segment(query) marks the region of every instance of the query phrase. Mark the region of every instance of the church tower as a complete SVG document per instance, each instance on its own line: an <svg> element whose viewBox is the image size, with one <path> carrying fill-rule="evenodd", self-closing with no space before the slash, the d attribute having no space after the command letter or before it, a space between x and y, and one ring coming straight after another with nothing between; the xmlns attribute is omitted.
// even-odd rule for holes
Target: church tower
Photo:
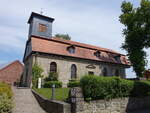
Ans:
<svg viewBox="0 0 150 113"><path fill-rule="evenodd" d="M54 18L49 17L36 13L32 12L30 17L28 21L29 27L29 38L32 36L37 36L47 38L51 38L52 36L52 24L54 20Z"/></svg>

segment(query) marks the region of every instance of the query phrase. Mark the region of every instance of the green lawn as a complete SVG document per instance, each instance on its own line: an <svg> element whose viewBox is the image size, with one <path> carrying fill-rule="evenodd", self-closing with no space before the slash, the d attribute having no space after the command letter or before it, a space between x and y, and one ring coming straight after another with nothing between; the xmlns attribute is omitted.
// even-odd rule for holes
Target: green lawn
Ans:
<svg viewBox="0 0 150 113"><path fill-rule="evenodd" d="M55 91L55 99L58 100L64 101L65 100L68 98L69 90L69 88L56 88ZM52 89L50 88L43 88L39 89L34 89L35 91L46 98L50 99L52 94Z"/></svg>

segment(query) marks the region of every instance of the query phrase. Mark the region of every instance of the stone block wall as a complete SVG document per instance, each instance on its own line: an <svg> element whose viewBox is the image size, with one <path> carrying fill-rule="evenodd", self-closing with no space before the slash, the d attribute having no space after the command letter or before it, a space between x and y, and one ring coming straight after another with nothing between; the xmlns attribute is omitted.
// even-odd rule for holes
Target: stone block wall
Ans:
<svg viewBox="0 0 150 113"><path fill-rule="evenodd" d="M115 70L118 69L121 77L124 78L125 78L125 67L118 65L108 63L96 62L88 60L79 59L66 57L51 55L43 56L45 55L38 55L37 58L37 62L44 70L43 75L46 77L50 71L50 63L52 62L56 62L57 66L58 79L63 82L63 85L64 87L67 86L68 81L71 80L71 65L74 64L76 65L77 69L77 79L79 79L86 74L88 74L89 71L94 72L95 75L103 75L102 71L104 67L107 68L107 72L108 76L113 76L115 74ZM96 68L88 68L89 65L91 65L95 67ZM34 63L34 59L35 59L33 56L33 65Z"/></svg>
<svg viewBox="0 0 150 113"><path fill-rule="evenodd" d="M109 100L100 100L90 101L88 102L84 101L84 100L81 88L72 88L70 92L70 101L72 105L72 113L131 113L136 111L143 110L150 108L150 95L149 97L137 98L121 98Z"/></svg>

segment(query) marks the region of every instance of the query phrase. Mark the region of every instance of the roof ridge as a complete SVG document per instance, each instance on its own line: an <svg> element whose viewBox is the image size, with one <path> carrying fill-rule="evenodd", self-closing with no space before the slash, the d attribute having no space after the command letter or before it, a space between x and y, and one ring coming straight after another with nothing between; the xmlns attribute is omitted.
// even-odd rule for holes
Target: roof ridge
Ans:
<svg viewBox="0 0 150 113"><path fill-rule="evenodd" d="M18 60L14 60L16 61L13 61L8 64L2 68L0 70L1 71L7 68L16 63L18 63L22 65L23 67L23 64Z"/></svg>

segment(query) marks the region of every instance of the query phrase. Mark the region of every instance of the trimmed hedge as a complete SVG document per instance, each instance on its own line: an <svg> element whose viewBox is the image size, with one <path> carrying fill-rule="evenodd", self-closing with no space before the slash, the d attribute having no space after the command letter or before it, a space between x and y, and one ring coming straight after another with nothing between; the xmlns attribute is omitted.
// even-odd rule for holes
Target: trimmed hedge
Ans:
<svg viewBox="0 0 150 113"><path fill-rule="evenodd" d="M135 81L134 84L133 88L131 92L131 96L138 97L149 96L150 94L150 82L148 81Z"/></svg>
<svg viewBox="0 0 150 113"><path fill-rule="evenodd" d="M2 83L0 83L0 113L10 113L13 107L12 97L13 95L11 88L8 84Z"/></svg>
<svg viewBox="0 0 150 113"><path fill-rule="evenodd" d="M55 84L55 87L58 88L62 87L62 82L58 81L48 81L44 83L44 88L52 88L52 85Z"/></svg>
<svg viewBox="0 0 150 113"><path fill-rule="evenodd" d="M140 81L136 81L136 82L129 80L122 79L117 77L106 77L90 75L86 75L80 80L83 91L84 96L86 100L92 100L103 99L107 99L123 97L128 97L130 96L135 97L148 96L150 91L150 82Z"/></svg>
<svg viewBox="0 0 150 113"><path fill-rule="evenodd" d="M66 85L69 87L79 87L80 85L80 81L75 81L77 80L73 81L68 81L70 82Z"/></svg>

